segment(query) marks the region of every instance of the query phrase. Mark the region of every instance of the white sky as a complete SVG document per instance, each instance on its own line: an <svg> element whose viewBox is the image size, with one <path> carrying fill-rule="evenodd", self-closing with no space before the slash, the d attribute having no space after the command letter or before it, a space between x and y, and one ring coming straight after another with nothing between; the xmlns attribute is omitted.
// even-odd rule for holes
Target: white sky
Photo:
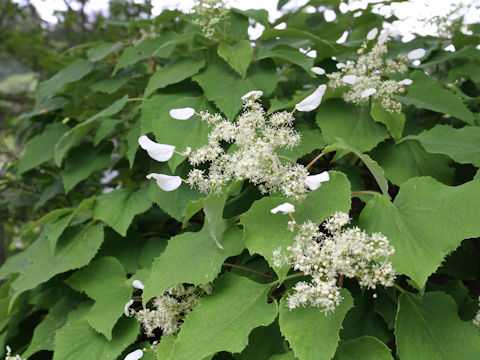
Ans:
<svg viewBox="0 0 480 360"><path fill-rule="evenodd" d="M435 35L437 27L426 24L418 19L430 19L435 16L444 16L461 3L470 4L469 8L463 11L467 23L480 22L480 0L410 0L409 2L397 3L379 8L377 12L387 15L393 12L401 21L395 24L398 29L404 36L403 40L407 41L413 38L412 32L424 35ZM228 5L241 9L265 9L269 11L271 21L276 19L282 14L276 10L278 0L228 0ZM32 0L40 15L43 19L51 23L56 23L57 19L53 14L55 10L66 10L66 6L63 0ZM193 6L195 0L152 0L154 16L158 14L164 9L178 9L186 12ZM98 11L105 11L108 7L108 0L90 0L87 4L87 12ZM365 8L368 2L377 2L365 0L350 1L350 5L342 4L341 10ZM309 0L290 0L284 8L288 10L306 4ZM261 26L257 24L257 28L250 32L253 39L259 36L263 30ZM332 11L330 14L333 20L335 16ZM15 0L21 4L25 0ZM133 0L142 4L143 0ZM313 7L306 11L316 11ZM71 2L73 7L75 2Z"/></svg>

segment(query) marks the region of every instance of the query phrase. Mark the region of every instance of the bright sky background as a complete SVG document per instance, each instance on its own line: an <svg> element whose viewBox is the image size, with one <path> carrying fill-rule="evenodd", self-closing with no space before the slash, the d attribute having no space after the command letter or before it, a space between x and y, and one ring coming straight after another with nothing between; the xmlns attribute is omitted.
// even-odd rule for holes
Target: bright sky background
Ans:
<svg viewBox="0 0 480 360"><path fill-rule="evenodd" d="M424 35L435 35L436 30L435 26L425 24L421 19L430 19L435 16L444 16L461 3L466 3L470 5L468 9L464 9L466 23L480 22L480 0L410 0L409 2L392 4L393 5L379 7L378 12L385 15L393 12L401 21L395 24L404 37L404 41L410 40L415 32ZM269 11L271 22L283 14L276 10L277 0L228 0L228 5L241 9L265 9ZM57 19L53 14L55 10L66 10L66 6L63 0L32 0L40 15L43 19L51 23L56 23ZM187 11L193 6L195 0L152 0L154 8L152 12L156 15L166 8ZM90 0L87 4L87 12L105 11L108 7L108 0ZM368 2L377 2L369 0L350 1L350 5L342 4L341 11L352 9L365 8ZM306 4L309 0L290 0L284 8L284 10L295 8ZM260 24L250 33L253 38L259 36L263 30ZM328 14L331 20L335 20L333 11ZM15 0L21 4L25 0ZM316 11L313 7L306 11ZM144 0L135 0L141 4Z"/></svg>

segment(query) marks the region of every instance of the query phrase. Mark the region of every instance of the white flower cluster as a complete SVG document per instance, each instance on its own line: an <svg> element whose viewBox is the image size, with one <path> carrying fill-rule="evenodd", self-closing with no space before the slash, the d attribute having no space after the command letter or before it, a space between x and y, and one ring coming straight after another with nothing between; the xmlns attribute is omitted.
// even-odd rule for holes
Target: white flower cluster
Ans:
<svg viewBox="0 0 480 360"><path fill-rule="evenodd" d="M335 88L347 86L349 90L343 93L343 99L347 102L359 104L363 103L371 96L382 105L384 109L392 113L400 113L402 108L400 103L392 98L395 93L404 92L404 85L410 85L412 81L409 79L398 81L384 78L387 74L398 73L404 73L408 68L406 64L407 60L414 60L423 57L426 52L422 49L418 49L414 50L407 55L398 55L396 60L389 58L383 59L388 50L385 43L388 38L388 33L385 29L378 37L379 38L368 53L367 50L369 41L377 37L378 31L376 28L371 30L367 36L367 41L365 41L357 52L359 56L358 61L349 61L345 64L341 63L336 64L340 71L325 75L329 78L329 86Z"/></svg>
<svg viewBox="0 0 480 360"><path fill-rule="evenodd" d="M226 6L226 0L196 0L196 4L191 9L200 16L193 21L194 24L201 26L204 34L208 38L213 38L216 33L223 30L222 29L224 25L228 20L228 9Z"/></svg>
<svg viewBox="0 0 480 360"><path fill-rule="evenodd" d="M479 310L476 315L474 319L472 320L474 325L478 327L480 331L480 310ZM480 296L479 298L479 304L480 302Z"/></svg>
<svg viewBox="0 0 480 360"><path fill-rule="evenodd" d="M293 245L287 248L289 255L283 255L280 248L274 251L275 266L280 267L286 263L312 278L311 283L303 282L297 283L293 289L294 293L287 298L287 306L292 309L309 304L320 308L327 314L338 306L342 300L337 282L337 277L342 276L351 278L358 277L360 285L368 288L375 289L377 285L393 286L396 274L388 258L394 251L387 238L379 233L374 233L370 236L364 231L357 227L342 229L351 221L347 213L337 212L323 224L328 233L322 233L316 224L311 221L307 221L301 225L295 223L289 224L289 229L299 228Z"/></svg>
<svg viewBox="0 0 480 360"><path fill-rule="evenodd" d="M150 337L154 336L153 331L159 328L163 334L172 335L178 332L185 316L194 309L197 304L200 297L204 294L210 294L213 290L211 284L197 286L185 286L181 284L177 284L168 289L163 295L155 298L154 303L155 309L142 309L137 312L130 309L130 313L135 314L136 319L142 323L146 335Z"/></svg>

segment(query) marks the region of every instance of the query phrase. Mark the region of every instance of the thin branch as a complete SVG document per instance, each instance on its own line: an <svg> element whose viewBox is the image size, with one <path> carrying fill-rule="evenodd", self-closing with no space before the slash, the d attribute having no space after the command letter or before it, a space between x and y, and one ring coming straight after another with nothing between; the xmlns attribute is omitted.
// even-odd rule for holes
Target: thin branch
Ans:
<svg viewBox="0 0 480 360"><path fill-rule="evenodd" d="M265 273L252 269L242 266L234 264L228 263L223 263L223 266L234 268L235 268L253 273L270 279L273 277L270 275Z"/></svg>

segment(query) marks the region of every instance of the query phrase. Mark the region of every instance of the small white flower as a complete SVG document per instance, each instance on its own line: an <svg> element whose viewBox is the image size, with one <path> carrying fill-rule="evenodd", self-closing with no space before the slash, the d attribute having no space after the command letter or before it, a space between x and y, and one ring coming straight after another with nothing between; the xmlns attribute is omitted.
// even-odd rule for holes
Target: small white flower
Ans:
<svg viewBox="0 0 480 360"><path fill-rule="evenodd" d="M408 79L405 79L399 82L399 84L404 85L411 85L413 81L412 80L407 78Z"/></svg>
<svg viewBox="0 0 480 360"><path fill-rule="evenodd" d="M307 176L306 181L306 185L311 191L318 189L321 185L322 182L326 182L330 180L329 173L325 171L321 173L320 174Z"/></svg>
<svg viewBox="0 0 480 360"><path fill-rule="evenodd" d="M129 308L134 302L134 300L132 299L126 303L124 307L124 314L128 317L130 316L129 309Z"/></svg>
<svg viewBox="0 0 480 360"><path fill-rule="evenodd" d="M291 213L295 211L295 208L293 204L289 203L286 202L270 210L272 211L269 211L273 214L280 212L284 214L286 214Z"/></svg>
<svg viewBox="0 0 480 360"><path fill-rule="evenodd" d="M6 345L7 356L8 355L10 354L12 350L11 350L10 346Z"/></svg>
<svg viewBox="0 0 480 360"><path fill-rule="evenodd" d="M343 63L340 62L336 64L337 69L341 69L345 67L346 65Z"/></svg>
<svg viewBox="0 0 480 360"><path fill-rule="evenodd" d="M408 53L408 59L412 60L416 60L424 57L426 53L426 52L423 48L420 48L413 50Z"/></svg>
<svg viewBox="0 0 480 360"><path fill-rule="evenodd" d="M146 176L147 180L148 179L154 178L156 180L157 184L162 190L167 191L172 191L176 189L181 185L182 181L182 179L178 176L172 176L161 174L155 173L151 173Z"/></svg>
<svg viewBox="0 0 480 360"><path fill-rule="evenodd" d="M190 117L194 115L195 111L193 108L187 107L185 108L171 109L169 112L170 116L175 119L180 120L186 120L190 118Z"/></svg>
<svg viewBox="0 0 480 360"><path fill-rule="evenodd" d="M358 76L354 75L346 75L342 78L343 82L344 82L351 85L355 84L359 80Z"/></svg>
<svg viewBox="0 0 480 360"><path fill-rule="evenodd" d="M312 66L311 71L314 73L318 75L322 75L325 74L325 70L323 68L319 67L313 67Z"/></svg>
<svg viewBox="0 0 480 360"><path fill-rule="evenodd" d="M132 282L132 286L135 288L143 290L144 288L144 284L139 280L135 280Z"/></svg>
<svg viewBox="0 0 480 360"><path fill-rule="evenodd" d="M124 359L125 360L137 360L142 358L143 356L143 351L140 349L138 349L128 354Z"/></svg>
<svg viewBox="0 0 480 360"><path fill-rule="evenodd" d="M242 96L241 100L242 99L244 101L252 96L254 96L256 98L262 97L263 93L262 91L254 90L252 91L251 91Z"/></svg>
<svg viewBox="0 0 480 360"><path fill-rule="evenodd" d="M366 38L368 39L366 40L371 40L375 39L378 33L378 29L377 28L373 28L373 29L369 31Z"/></svg>
<svg viewBox="0 0 480 360"><path fill-rule="evenodd" d="M307 97L295 106L298 111L311 111L315 109L320 105L322 98L325 93L327 86L323 84L318 87L311 95Z"/></svg>
<svg viewBox="0 0 480 360"><path fill-rule="evenodd" d="M383 44L388 40L389 34L388 30L384 29L385 30L382 30L378 38L378 42L379 44Z"/></svg>
<svg viewBox="0 0 480 360"><path fill-rule="evenodd" d="M143 135L137 140L142 149L146 150L150 157L157 161L164 162L169 160L172 156L175 150L175 146L157 143L149 139L147 136Z"/></svg>
<svg viewBox="0 0 480 360"><path fill-rule="evenodd" d="M376 93L378 91L374 88L369 88L365 90L361 93L361 98L366 98Z"/></svg>

